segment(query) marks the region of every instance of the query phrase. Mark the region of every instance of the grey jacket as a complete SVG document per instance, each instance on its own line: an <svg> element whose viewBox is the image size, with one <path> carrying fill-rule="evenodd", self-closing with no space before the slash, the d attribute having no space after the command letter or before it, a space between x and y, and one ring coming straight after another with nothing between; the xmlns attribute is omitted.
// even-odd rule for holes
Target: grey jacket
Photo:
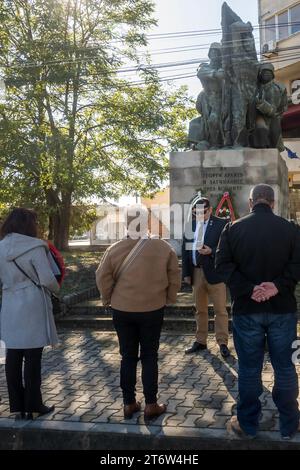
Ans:
<svg viewBox="0 0 300 470"><path fill-rule="evenodd" d="M6 236L0 243L0 277L2 284L2 305L0 315L0 339L5 342L6 348L15 349L25 349L38 348L50 345L55 345L58 341L52 310L51 297L49 291L56 293L59 291L59 286L51 269L47 256L48 247L46 242L39 239L15 233ZM38 287L15 266L13 260L37 283L42 287Z"/></svg>

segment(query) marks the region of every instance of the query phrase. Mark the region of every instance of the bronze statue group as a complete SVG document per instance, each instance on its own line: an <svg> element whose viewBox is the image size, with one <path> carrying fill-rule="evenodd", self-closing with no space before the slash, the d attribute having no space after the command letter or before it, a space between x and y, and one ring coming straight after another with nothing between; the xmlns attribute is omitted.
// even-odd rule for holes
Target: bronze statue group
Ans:
<svg viewBox="0 0 300 470"><path fill-rule="evenodd" d="M281 129L281 116L287 108L287 94L285 86L274 81L274 66L269 62L258 62L252 26L249 22L245 23L224 3L222 9L222 27L223 35L221 43L212 42L208 54L210 62L200 64L197 75L202 85L203 89L197 97L196 108L200 116L190 121L188 144L191 149L202 150L225 148L241 148L245 147L260 148L278 148L279 152L285 150L282 140Z"/></svg>

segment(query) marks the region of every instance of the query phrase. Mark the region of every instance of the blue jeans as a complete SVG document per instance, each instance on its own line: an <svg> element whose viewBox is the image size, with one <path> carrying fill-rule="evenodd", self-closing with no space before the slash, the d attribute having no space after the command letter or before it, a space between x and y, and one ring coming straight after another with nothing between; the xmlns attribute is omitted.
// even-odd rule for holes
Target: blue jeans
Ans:
<svg viewBox="0 0 300 470"><path fill-rule="evenodd" d="M237 407L237 418L243 431L252 436L256 435L261 411L261 404L259 398L263 391L261 375L263 365L265 341L267 339L270 357L274 372L274 386L272 392L273 400L279 412L281 436L290 436L297 431L299 422L299 412L297 400L298 394L298 380L295 367L291 360L293 351L292 344L297 337L297 313L284 314L266 313L256 314L234 315L233 320L233 337L239 363L238 383L239 389L239 397Z"/></svg>

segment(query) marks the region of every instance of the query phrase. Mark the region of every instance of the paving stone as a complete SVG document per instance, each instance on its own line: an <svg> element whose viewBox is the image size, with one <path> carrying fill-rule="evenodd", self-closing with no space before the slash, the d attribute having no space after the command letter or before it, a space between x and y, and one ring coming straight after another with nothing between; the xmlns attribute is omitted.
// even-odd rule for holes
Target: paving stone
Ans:
<svg viewBox="0 0 300 470"><path fill-rule="evenodd" d="M200 407L204 405L206 405L212 401L212 394L210 391L204 390L204 392L198 397L200 398L195 399L194 404L195 407Z"/></svg>
<svg viewBox="0 0 300 470"><path fill-rule="evenodd" d="M97 417L97 416L91 413L86 413L84 414L80 417L80 421L83 422L93 422L91 421Z"/></svg>
<svg viewBox="0 0 300 470"><path fill-rule="evenodd" d="M184 401L176 399L172 398L167 401L167 411L170 413L175 413L177 412L177 408L180 404L181 406L183 402Z"/></svg>
<svg viewBox="0 0 300 470"><path fill-rule="evenodd" d="M181 423L180 422L179 426L186 427L195 427L196 425L196 423L199 418L199 414L188 414L188 415L185 420Z"/></svg>
<svg viewBox="0 0 300 470"><path fill-rule="evenodd" d="M276 413L276 411L264 410L263 410L262 416L259 425L259 427L261 431L269 431L275 427Z"/></svg>
<svg viewBox="0 0 300 470"><path fill-rule="evenodd" d="M234 401L230 402L226 401L224 401L223 400L222 405L220 410L216 412L216 415L223 416L221 415L230 416L233 414L233 408L235 403Z"/></svg>
<svg viewBox="0 0 300 470"><path fill-rule="evenodd" d="M214 416L215 421L211 424L208 427L211 429L221 429L221 430L226 428L226 425L229 420L231 416L221 416L217 414L217 411Z"/></svg>
<svg viewBox="0 0 300 470"><path fill-rule="evenodd" d="M125 426L130 430L134 426L138 429L145 425L143 412L137 413L129 420L124 420L122 395L119 385L120 354L117 339L115 333L94 331L61 331L60 336L63 346L54 351L46 350L43 359L43 378L42 385L43 397L46 404L55 406L55 412L39 419L30 425L39 427L43 422L57 425L61 424L62 430L68 424L76 426L80 423L99 423L99 426ZM224 430L228 419L235 413L236 399L238 395L237 372L237 363L233 346L231 345L232 356L225 362L221 357L213 336L209 336L209 350L199 354L188 356L184 354L184 350L193 340L193 336L162 334L159 361L159 386L158 401L168 404L167 412L152 422L153 428L162 433L164 428L180 429L182 434L198 428L206 428L214 430ZM273 383L273 369L266 355L263 370L263 383L264 391L261 398L263 412L260 424L262 431L279 431L278 416L270 391ZM10 417L4 366L0 366L0 420ZM137 398L144 403L141 379L141 369L139 363L137 374Z"/></svg>
<svg viewBox="0 0 300 470"><path fill-rule="evenodd" d="M156 418L149 421L150 420L146 420L145 422L143 415L142 417L144 424L149 425L161 426L162 427L167 424L168 418L169 418L173 415L172 414L167 412L160 416Z"/></svg>
<svg viewBox="0 0 300 470"><path fill-rule="evenodd" d="M176 413L177 417L184 417L194 408L190 407L183 407L179 405L178 407L177 405L177 411Z"/></svg>
<svg viewBox="0 0 300 470"><path fill-rule="evenodd" d="M268 393L261 397L261 402L264 409L269 410L275 410L276 408L276 407L272 398L272 395L269 393Z"/></svg>
<svg viewBox="0 0 300 470"><path fill-rule="evenodd" d="M212 399L212 400L210 403L210 407L215 408L221 409L223 401L225 401L227 397L227 394L217 391L211 395Z"/></svg>
<svg viewBox="0 0 300 470"><path fill-rule="evenodd" d="M183 421L184 423L185 418L182 416L183 417L179 417L176 415L169 415L166 421L166 425L168 426L175 427L179 426Z"/></svg>
<svg viewBox="0 0 300 470"><path fill-rule="evenodd" d="M93 420L93 422L109 422L109 418L115 413L118 411L117 409L113 410L107 410L105 409L98 417Z"/></svg>
<svg viewBox="0 0 300 470"><path fill-rule="evenodd" d="M193 395L187 394L184 400L180 404L180 406L184 407L188 407L193 408L195 403L195 401L197 398Z"/></svg>
<svg viewBox="0 0 300 470"><path fill-rule="evenodd" d="M211 376L206 373L207 374L203 374L199 377L198 384L202 384L208 386L210 383Z"/></svg>
<svg viewBox="0 0 300 470"><path fill-rule="evenodd" d="M186 396L188 393L188 389L178 389L175 395L173 395L172 399L184 400Z"/></svg>
<svg viewBox="0 0 300 470"><path fill-rule="evenodd" d="M198 417L196 424L197 427L208 427L214 424L216 420L215 415L218 410L217 409L209 408L207 409L206 409L204 413L201 417L201 418ZM218 416L217 419L219 418Z"/></svg>

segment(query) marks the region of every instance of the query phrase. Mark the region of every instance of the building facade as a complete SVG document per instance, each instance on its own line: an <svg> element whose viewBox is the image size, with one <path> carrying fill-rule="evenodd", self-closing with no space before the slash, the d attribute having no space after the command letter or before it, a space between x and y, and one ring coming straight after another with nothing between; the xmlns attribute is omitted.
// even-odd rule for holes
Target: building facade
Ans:
<svg viewBox="0 0 300 470"><path fill-rule="evenodd" d="M258 0L260 35L261 61L271 61L275 68L275 79L286 86L289 99L289 106L287 111L283 117L282 124L284 143L288 150L282 154L286 161L289 171L290 199L290 217L300 221L300 0ZM293 157L289 158L288 154Z"/></svg>

